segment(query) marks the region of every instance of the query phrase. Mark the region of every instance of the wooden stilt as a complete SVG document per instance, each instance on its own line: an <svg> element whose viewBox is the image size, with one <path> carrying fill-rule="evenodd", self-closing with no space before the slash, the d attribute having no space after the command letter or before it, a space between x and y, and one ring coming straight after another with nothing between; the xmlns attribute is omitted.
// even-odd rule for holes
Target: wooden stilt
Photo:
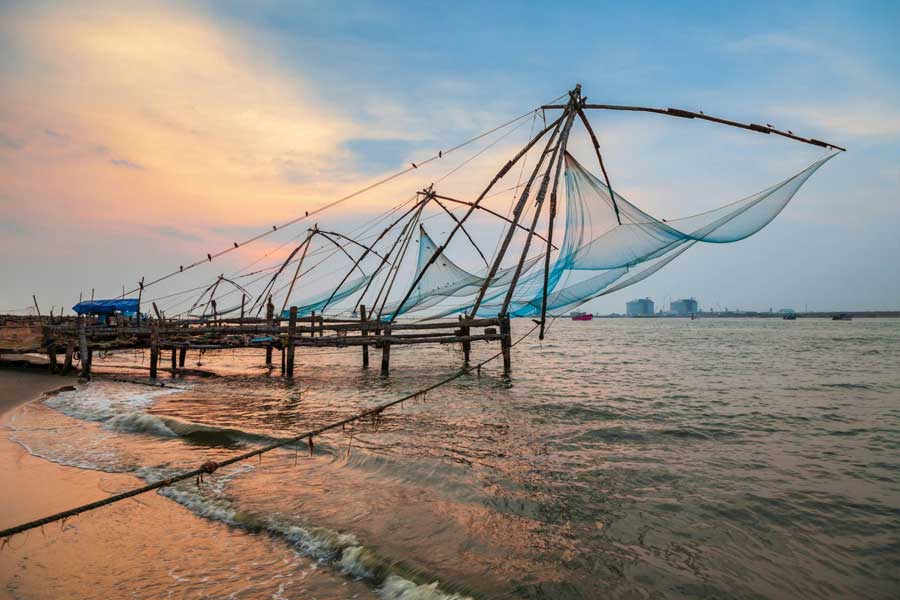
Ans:
<svg viewBox="0 0 900 600"><path fill-rule="evenodd" d="M384 342L382 347L381 376L386 378L389 374L390 362L390 354L391 342ZM390 327L386 327L383 332L384 336L390 336L391 332Z"/></svg>
<svg viewBox="0 0 900 600"><path fill-rule="evenodd" d="M74 344L69 343L66 348L65 357L62 370L62 374L67 374L71 371L72 367L74 350Z"/></svg>
<svg viewBox="0 0 900 600"><path fill-rule="evenodd" d="M152 320L150 325L151 329L150 363L150 379L156 379L158 372L159 350L158 320Z"/></svg>
<svg viewBox="0 0 900 600"><path fill-rule="evenodd" d="M369 368L369 347L366 343L362 347L362 364L363 368ZM360 305L359 309L360 315L360 320L363 326L365 326L367 317L366 312L366 308L364 305ZM368 336L367 330L363 329L360 334L364 337Z"/></svg>
<svg viewBox="0 0 900 600"><path fill-rule="evenodd" d="M57 373L59 369L58 364L55 344L52 340L47 348L48 356L48 368L50 373Z"/></svg>
<svg viewBox="0 0 900 600"><path fill-rule="evenodd" d="M178 366L182 369L185 365L187 352L187 348L183 347L179 349L179 353Z"/></svg>
<svg viewBox="0 0 900 600"><path fill-rule="evenodd" d="M266 309L266 323L268 327L272 327L274 324L274 306L270 295ZM272 344L270 342L266 344L266 366L271 367L272 365Z"/></svg>
<svg viewBox="0 0 900 600"><path fill-rule="evenodd" d="M86 332L86 322L84 317L79 317L79 352L81 363L81 377L88 379L90 378L90 363L88 359L88 348Z"/></svg>
<svg viewBox="0 0 900 600"><path fill-rule="evenodd" d="M171 372L173 377L175 376L177 369L177 350L173 347L171 350Z"/></svg>
<svg viewBox="0 0 900 600"><path fill-rule="evenodd" d="M295 355L294 336L296 331L297 319L297 307L293 305L290 309L289 325L288 328L287 339L286 374L287 377L293 377L294 371L294 361Z"/></svg>
<svg viewBox="0 0 900 600"><path fill-rule="evenodd" d="M463 341L461 344L464 357L464 366L468 367L470 363L471 341ZM470 327L467 325L460 325L459 334L462 337L466 337L470 335ZM459 318L461 323L465 322L461 314Z"/></svg>
<svg viewBox="0 0 900 600"><path fill-rule="evenodd" d="M503 357L503 373L504 377L509 377L511 370L511 330L509 316L505 314L501 316L500 331L502 337L501 340L501 349Z"/></svg>

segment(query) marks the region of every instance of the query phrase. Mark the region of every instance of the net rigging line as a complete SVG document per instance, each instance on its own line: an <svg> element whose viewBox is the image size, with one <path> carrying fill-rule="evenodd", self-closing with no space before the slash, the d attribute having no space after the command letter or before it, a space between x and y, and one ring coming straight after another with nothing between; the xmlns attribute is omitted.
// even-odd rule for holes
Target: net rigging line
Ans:
<svg viewBox="0 0 900 600"><path fill-rule="evenodd" d="M519 124L512 128L434 181L432 185L444 181L523 127L526 121L521 118ZM352 230L351 234L361 240L366 240L378 234L374 233L368 236L359 237L359 233L366 233L416 199L416 195L413 196L383 213L373 220L363 224ZM239 278L245 276L240 272L257 263L264 258L279 251L289 244L301 238L302 234L290 238L271 251L232 273L230 277ZM234 294L237 290L229 289L210 299L209 302ZM516 189L521 186L520 180L517 185L485 197L489 198ZM321 261L313 266L318 266L325 260L333 256L336 251L332 251ZM186 300L181 300L169 305L168 309L186 302ZM310 252L309 256L313 256L324 251L322 248ZM173 316L178 317L190 313L190 310L178 313ZM265 270L272 270L282 267L280 263ZM205 289L205 285L190 289L190 291ZM532 131L529 135L529 139L533 133L535 119L532 118ZM287 267L298 259L293 259L283 266ZM252 285L260 280L257 279L246 285ZM288 285L286 284L276 291L281 291ZM434 215L426 218L430 219L441 215ZM304 274L312 270L308 269ZM169 297L177 294L170 294Z"/></svg>
<svg viewBox="0 0 900 600"><path fill-rule="evenodd" d="M407 401L422 397L428 392L450 383L466 374L476 371L480 372L482 366L500 357L503 353L499 352L473 366L464 366L456 373L407 395L388 401L345 418L302 433L232 457L221 461L208 461L199 467L185 472L162 479L153 483L45 517L0 530L0 538L4 547L12 536L55 522L65 520L91 510L96 509L152 491L166 487L185 480L196 479L199 486L203 475L213 473L219 469L307 439L311 454L314 447L313 438L326 432L366 418L378 418L386 410ZM531 335L539 326L535 326L512 343L509 347L514 347Z"/></svg>
<svg viewBox="0 0 900 600"><path fill-rule="evenodd" d="M122 294L123 297L156 284L227 254L239 248L268 236L275 232L307 219L391 181L460 149L509 126L542 109L538 107L454 146L447 150L441 150L436 154L390 175L362 188L306 213L279 226L273 224L272 229L260 233L242 242L234 242L233 245L215 253L209 253L206 258L198 260L188 265L183 265L176 270L145 283L140 286ZM563 97L562 95L549 102L551 104Z"/></svg>

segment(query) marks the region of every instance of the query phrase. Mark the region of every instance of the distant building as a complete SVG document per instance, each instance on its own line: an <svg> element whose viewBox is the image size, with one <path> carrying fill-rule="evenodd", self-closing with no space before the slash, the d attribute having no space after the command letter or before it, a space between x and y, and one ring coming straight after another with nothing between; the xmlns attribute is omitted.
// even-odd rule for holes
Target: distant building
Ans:
<svg viewBox="0 0 900 600"><path fill-rule="evenodd" d="M670 304L670 312L675 315L689 315L699 313L699 308L698 303L693 297L688 299L683 299L672 301Z"/></svg>
<svg viewBox="0 0 900 600"><path fill-rule="evenodd" d="M641 299L636 299L626 303L626 312L629 317L646 316L652 316L654 313L654 302L649 298L645 298Z"/></svg>

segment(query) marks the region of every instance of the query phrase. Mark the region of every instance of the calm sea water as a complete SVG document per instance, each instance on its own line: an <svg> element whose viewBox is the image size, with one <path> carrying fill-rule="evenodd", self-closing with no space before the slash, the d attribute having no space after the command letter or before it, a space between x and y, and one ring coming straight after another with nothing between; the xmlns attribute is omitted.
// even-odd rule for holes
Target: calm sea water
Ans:
<svg viewBox="0 0 900 600"><path fill-rule="evenodd" d="M107 539L109 565L122 581L145 579L145 563L162 564L171 576L130 590L137 598L162 596L456 598L887 598L900 596L900 320L632 320L556 321L547 340L528 339L514 349L512 388L502 384L496 363L387 414L384 419L318 438L313 456L306 447L283 449L209 476L201 486L189 481L164 491L173 513L197 513L171 540L146 530L146 557L117 557L118 539ZM294 381L267 374L260 351L188 357L221 376L173 381L182 389L168 390L100 380L24 408L14 416L12 437L37 456L82 468L134 474L147 481L330 421L416 389L454 371L462 361L456 348L393 350L390 378L360 368L359 350L302 351ZM212 571L188 540L199 538L228 547ZM100 359L97 366L142 362L141 354ZM266 546L239 543L243 535L271 540ZM474 359L495 353L496 346L476 346ZM82 594L108 597L112 591L93 586ZM205 528L212 522L229 533L211 537ZM513 323L514 336L530 328L523 320ZM50 578L48 591L68 585Z"/></svg>

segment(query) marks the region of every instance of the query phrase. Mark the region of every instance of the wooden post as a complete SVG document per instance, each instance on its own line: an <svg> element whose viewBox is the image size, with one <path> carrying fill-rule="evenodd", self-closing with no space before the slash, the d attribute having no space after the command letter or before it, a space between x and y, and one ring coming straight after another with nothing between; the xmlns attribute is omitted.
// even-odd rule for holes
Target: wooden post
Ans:
<svg viewBox="0 0 900 600"><path fill-rule="evenodd" d="M314 328L316 324L316 313L315 311L311 311L310 320L310 328ZM315 337L315 332L313 329L310 333L310 337Z"/></svg>
<svg viewBox="0 0 900 600"><path fill-rule="evenodd" d="M509 377L511 370L511 356L510 352L511 346L511 330L509 317L506 313L500 317L501 347L503 358L503 373L504 377Z"/></svg>
<svg viewBox="0 0 900 600"><path fill-rule="evenodd" d="M150 361L150 379L157 379L159 353L159 348L158 344L159 340L158 335L158 320L152 320L150 324L151 332Z"/></svg>
<svg viewBox="0 0 900 600"><path fill-rule="evenodd" d="M179 349L179 353L178 366L182 369L185 365L186 360L187 348L183 347Z"/></svg>
<svg viewBox="0 0 900 600"><path fill-rule="evenodd" d="M89 353L86 332L86 321L82 315L79 319L79 351L81 362L81 376L88 379L90 378L90 362L88 356Z"/></svg>
<svg viewBox="0 0 900 600"><path fill-rule="evenodd" d="M381 376L386 378L389 374L390 352L391 342L383 342L382 349ZM392 332L389 326L383 330L383 335L388 338Z"/></svg>
<svg viewBox="0 0 900 600"><path fill-rule="evenodd" d="M286 373L287 378L293 377L294 367L295 346L294 345L294 335L296 331L297 317L297 307L293 305L290 309L290 313L287 340Z"/></svg>
<svg viewBox="0 0 900 600"><path fill-rule="evenodd" d="M266 323L269 328L273 327L274 306L270 295L267 303L266 312ZM266 345L266 366L272 367L272 345L270 341Z"/></svg>
<svg viewBox="0 0 900 600"><path fill-rule="evenodd" d="M467 368L470 363L471 343L470 341L464 341L461 343L464 356L464 364ZM459 330L461 336L470 336L470 327L467 325L461 325ZM464 320L463 315L460 315L459 319L462 324Z"/></svg>
<svg viewBox="0 0 900 600"><path fill-rule="evenodd" d="M66 374L70 372L72 368L73 357L74 351L74 344L70 342L66 347L65 357L62 370L62 374Z"/></svg>
<svg viewBox="0 0 900 600"><path fill-rule="evenodd" d="M359 309L360 313L360 320L363 326L361 333L362 338L368 336L368 332L365 328L366 322L366 308L364 305L360 305ZM363 368L369 368L369 346L365 343L362 347L362 364Z"/></svg>
<svg viewBox="0 0 900 600"><path fill-rule="evenodd" d="M55 342L51 340L47 347L48 357L48 367L50 373L57 373L59 369L58 370L58 365Z"/></svg>
<svg viewBox="0 0 900 600"><path fill-rule="evenodd" d="M282 334L282 342L280 350L280 360L281 374L283 377L286 373L286 346L283 342L286 337L286 334Z"/></svg>
<svg viewBox="0 0 900 600"><path fill-rule="evenodd" d="M321 325L320 333L320 337L324 337L324 328L325 322L324 313L320 318L320 327Z"/></svg>
<svg viewBox="0 0 900 600"><path fill-rule="evenodd" d="M171 372L173 377L175 376L177 369L176 347L171 349Z"/></svg>

